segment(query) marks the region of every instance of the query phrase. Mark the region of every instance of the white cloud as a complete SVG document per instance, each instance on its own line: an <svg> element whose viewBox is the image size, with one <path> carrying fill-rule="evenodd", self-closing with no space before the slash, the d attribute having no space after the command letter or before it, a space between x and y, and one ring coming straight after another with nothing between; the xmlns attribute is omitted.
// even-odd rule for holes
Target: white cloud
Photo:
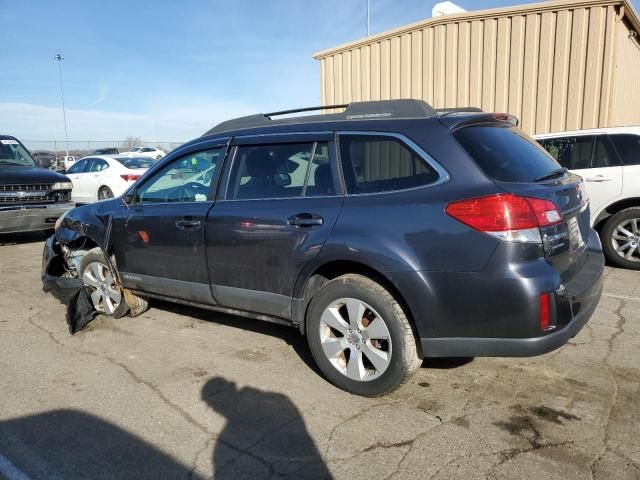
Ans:
<svg viewBox="0 0 640 480"><path fill-rule="evenodd" d="M128 136L136 136L148 141L156 141L156 120L158 127L158 141L186 141L201 135L216 123L234 117L255 113L254 109L246 105L227 102L194 104L157 105L140 112L132 113L106 111L100 110L67 109L66 113L69 141L109 141L122 140ZM62 110L58 107L11 102L0 102L0 133L11 135L27 141L63 141L65 137Z"/></svg>

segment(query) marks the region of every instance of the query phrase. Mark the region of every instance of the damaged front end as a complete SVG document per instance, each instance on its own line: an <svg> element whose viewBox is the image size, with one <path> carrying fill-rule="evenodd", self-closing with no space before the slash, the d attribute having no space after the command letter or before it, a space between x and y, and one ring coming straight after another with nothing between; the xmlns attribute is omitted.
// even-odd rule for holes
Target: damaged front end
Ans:
<svg viewBox="0 0 640 480"><path fill-rule="evenodd" d="M43 291L51 293L68 308L66 317L71 335L80 330L100 313L105 313L117 318L129 313L133 316L143 313L148 307L147 301L122 287L110 243L112 218L106 207L109 202L100 203L74 208L58 219L54 234L45 241L42 262L42 273ZM122 305L113 311L105 310L100 304L96 305L95 301L105 293L101 287L83 280L82 259L91 252L99 255L113 281L111 290L117 289Z"/></svg>

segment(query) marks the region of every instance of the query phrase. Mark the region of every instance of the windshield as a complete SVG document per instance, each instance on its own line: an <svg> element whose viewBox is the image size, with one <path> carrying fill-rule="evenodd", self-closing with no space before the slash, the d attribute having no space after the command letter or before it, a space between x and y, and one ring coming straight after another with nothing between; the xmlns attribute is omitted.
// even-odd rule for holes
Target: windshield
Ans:
<svg viewBox="0 0 640 480"><path fill-rule="evenodd" d="M0 142L0 165L11 165L30 166L34 166L34 161L29 153L17 140L11 139L2 139Z"/></svg>
<svg viewBox="0 0 640 480"><path fill-rule="evenodd" d="M153 163L152 159L148 157L133 157L129 158L116 158L116 160L124 166L129 169L145 169L150 167Z"/></svg>

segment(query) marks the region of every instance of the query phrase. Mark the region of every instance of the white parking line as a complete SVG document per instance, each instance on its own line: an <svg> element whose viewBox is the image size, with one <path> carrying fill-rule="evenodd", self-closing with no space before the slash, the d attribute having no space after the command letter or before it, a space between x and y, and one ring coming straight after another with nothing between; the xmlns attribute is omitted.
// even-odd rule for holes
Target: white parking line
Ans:
<svg viewBox="0 0 640 480"><path fill-rule="evenodd" d="M635 301L640 302L640 297L632 296L620 295L608 293L604 292L602 295L609 298L619 299L620 300Z"/></svg>
<svg viewBox="0 0 640 480"><path fill-rule="evenodd" d="M6 480L30 480L30 478L16 467L5 457L0 454L0 473L8 479Z"/></svg>

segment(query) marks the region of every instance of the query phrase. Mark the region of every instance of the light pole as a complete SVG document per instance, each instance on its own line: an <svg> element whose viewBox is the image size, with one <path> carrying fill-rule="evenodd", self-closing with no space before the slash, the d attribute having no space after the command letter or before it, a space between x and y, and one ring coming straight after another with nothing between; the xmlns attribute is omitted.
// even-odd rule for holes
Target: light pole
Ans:
<svg viewBox="0 0 640 480"><path fill-rule="evenodd" d="M65 107L64 100L64 94L63 87L61 66L61 62L64 58L62 54L58 53L52 58L58 62L59 75L60 81L61 95L63 116L65 132L66 150L66 155L69 156L69 152L68 137L67 128Z"/></svg>
<svg viewBox="0 0 640 480"><path fill-rule="evenodd" d="M369 35L369 13L371 9L371 8L370 4L369 6L370 0L367 0L367 38Z"/></svg>

